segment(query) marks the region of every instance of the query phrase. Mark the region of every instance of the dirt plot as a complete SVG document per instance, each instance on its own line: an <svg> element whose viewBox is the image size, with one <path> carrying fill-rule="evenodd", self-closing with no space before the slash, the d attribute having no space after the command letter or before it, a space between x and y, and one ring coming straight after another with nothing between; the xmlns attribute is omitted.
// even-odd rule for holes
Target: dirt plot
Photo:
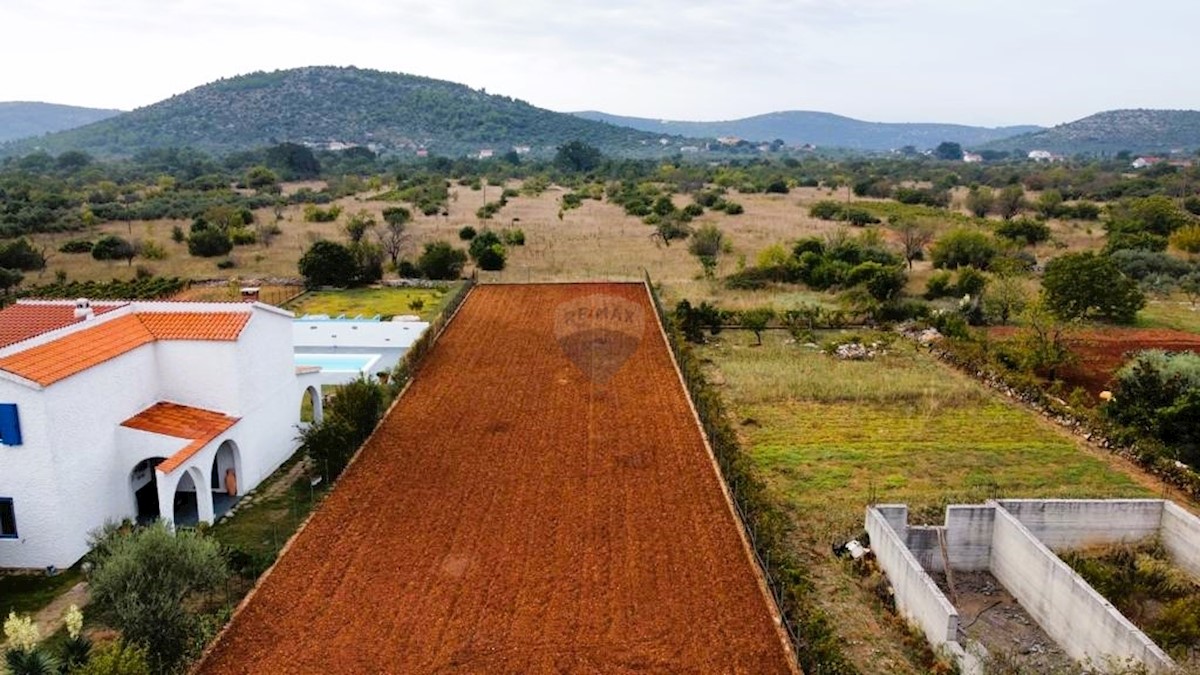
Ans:
<svg viewBox="0 0 1200 675"><path fill-rule="evenodd" d="M1171 329L1143 329L1110 327L1102 330L1085 330L1072 333L1069 339L1069 345L1077 360L1061 371L1060 378L1069 385L1081 387L1094 395L1114 386L1114 374L1138 351L1156 349L1175 352L1184 351L1200 352L1200 335ZM1017 330L1009 327L988 329L989 338L1006 339L1016 335Z"/></svg>
<svg viewBox="0 0 1200 675"><path fill-rule="evenodd" d="M673 367L643 286L635 284L481 286L472 293L409 390L326 501L198 669L202 673L741 673L798 673L741 538Z"/></svg>

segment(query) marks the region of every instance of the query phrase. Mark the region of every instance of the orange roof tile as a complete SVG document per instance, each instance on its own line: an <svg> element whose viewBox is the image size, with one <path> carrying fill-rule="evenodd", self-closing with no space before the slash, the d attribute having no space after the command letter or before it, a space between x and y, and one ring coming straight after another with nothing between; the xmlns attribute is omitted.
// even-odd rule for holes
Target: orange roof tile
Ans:
<svg viewBox="0 0 1200 675"><path fill-rule="evenodd" d="M104 322L94 327L74 332L52 341L0 358L0 370L4 370L46 386L93 367L155 340L182 340L235 341L249 320L249 312L166 312L135 314Z"/></svg>
<svg viewBox="0 0 1200 675"><path fill-rule="evenodd" d="M142 322L157 339L175 340L233 341L237 339L251 316L248 312L145 312L137 314Z"/></svg>
<svg viewBox="0 0 1200 675"><path fill-rule="evenodd" d="M79 322L74 315L74 306L70 304L46 304L19 302L0 310L0 348ZM124 303L114 303L106 305L92 304L96 316L117 308Z"/></svg>
<svg viewBox="0 0 1200 675"><path fill-rule="evenodd" d="M0 369L7 371L46 386L128 352L155 339L135 314L105 322L97 326L66 335L61 338L0 358Z"/></svg>
<svg viewBox="0 0 1200 675"><path fill-rule="evenodd" d="M169 402L159 402L125 421L120 425L134 429L179 438L188 439L193 441L173 455L157 465L157 469L165 473L170 473L215 438L238 422L240 418L228 416L218 412Z"/></svg>

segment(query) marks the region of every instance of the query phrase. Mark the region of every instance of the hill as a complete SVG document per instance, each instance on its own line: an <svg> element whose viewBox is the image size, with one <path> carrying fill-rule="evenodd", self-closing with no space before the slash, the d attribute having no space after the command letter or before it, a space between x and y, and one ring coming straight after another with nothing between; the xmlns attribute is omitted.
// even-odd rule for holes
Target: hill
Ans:
<svg viewBox="0 0 1200 675"><path fill-rule="evenodd" d="M357 144L410 153L423 146L432 154L456 156L491 148L498 155L515 146L528 146L536 154L548 154L566 141L581 140L612 154L663 153L658 136L537 108L523 101L478 91L460 84L416 76L347 67L310 67L265 73L259 72L213 82L129 113L77 129L5 146L3 154L19 154L41 149L53 154L79 149L97 156L127 156L149 148L188 146L219 155L285 141L317 145Z"/></svg>
<svg viewBox="0 0 1200 675"><path fill-rule="evenodd" d="M619 116L595 111L573 113L583 118L655 133L699 137L731 137L759 141L782 140L791 145L813 144L819 147L831 147L875 151L884 151L910 145L919 149L932 148L944 141L958 142L963 145L976 145L1041 129L1030 125L996 128L976 127L952 124L924 123L886 123L868 122L824 112L800 111L775 112L737 120L708 122L674 121Z"/></svg>
<svg viewBox="0 0 1200 675"><path fill-rule="evenodd" d="M75 128L119 115L122 111L71 106L39 102L0 102L0 143Z"/></svg>
<svg viewBox="0 0 1200 675"><path fill-rule="evenodd" d="M1200 147L1200 111L1176 110L1125 109L1101 112L1079 120L1047 129L990 143L986 148L1000 150L1046 150L1066 155L1087 154L1113 154L1125 150L1137 153L1166 152L1174 150L1194 150Z"/></svg>

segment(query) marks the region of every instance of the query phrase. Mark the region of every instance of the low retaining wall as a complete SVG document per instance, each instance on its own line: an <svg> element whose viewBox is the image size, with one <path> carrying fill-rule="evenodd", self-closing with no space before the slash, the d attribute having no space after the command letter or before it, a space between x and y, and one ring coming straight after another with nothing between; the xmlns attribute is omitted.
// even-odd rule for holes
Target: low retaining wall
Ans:
<svg viewBox="0 0 1200 675"><path fill-rule="evenodd" d="M959 615L927 573L944 571L948 559L951 571L990 571L1036 621L1072 658L1102 669L1111 664L1141 663L1154 673L1172 669L1172 659L1051 551L1099 545L1130 543L1157 536L1178 566L1200 578L1200 518L1168 501L1151 499L1117 500L1000 500L981 505L948 506L943 526L908 526L906 505L884 505L867 508L866 525L877 560L891 582L898 611L921 628L933 646L944 648L969 670L962 647L957 641Z"/></svg>
<svg viewBox="0 0 1200 675"><path fill-rule="evenodd" d="M867 509L866 526L873 551L880 566L887 575L893 589L897 609L905 618L919 625L933 646L940 647L951 641L956 644L959 621L958 612L941 592L889 521L881 512L890 508L894 517L896 506L880 506ZM907 509L900 505L900 510L906 515Z"/></svg>
<svg viewBox="0 0 1200 675"><path fill-rule="evenodd" d="M1003 508L996 508L991 572L1039 624L1070 655L1080 662L1099 661L1100 655L1144 663L1154 672L1168 670L1173 664L1169 657L1031 533L1018 519Z"/></svg>

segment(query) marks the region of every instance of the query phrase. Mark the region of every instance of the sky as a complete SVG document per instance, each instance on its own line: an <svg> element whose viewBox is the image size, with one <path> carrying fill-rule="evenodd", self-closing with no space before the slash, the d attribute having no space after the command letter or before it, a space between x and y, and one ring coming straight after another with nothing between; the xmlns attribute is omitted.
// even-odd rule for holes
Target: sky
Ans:
<svg viewBox="0 0 1200 675"><path fill-rule="evenodd" d="M1113 108L1200 108L1200 88L1192 71L1200 58L1200 1L1183 0L508 0L0 0L0 101L40 101L126 110L144 106L214 80L252 72L316 65L356 66L450 80L559 111L593 110L658 119L723 120L782 110L816 110L884 122L951 122L976 125L1059 124Z"/></svg>

